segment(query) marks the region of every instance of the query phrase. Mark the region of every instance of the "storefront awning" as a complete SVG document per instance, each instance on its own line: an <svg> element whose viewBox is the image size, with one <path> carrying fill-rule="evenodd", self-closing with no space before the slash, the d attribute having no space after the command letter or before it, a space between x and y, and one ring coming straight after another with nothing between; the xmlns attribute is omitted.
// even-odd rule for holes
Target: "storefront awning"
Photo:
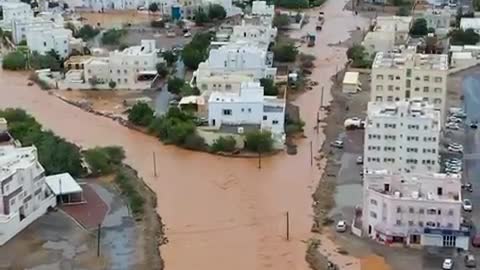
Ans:
<svg viewBox="0 0 480 270"><path fill-rule="evenodd" d="M80 193L82 192L82 188L80 186L73 178L69 173L64 173L60 174L48 176L47 176L45 181L55 195L65 195L75 193Z"/></svg>

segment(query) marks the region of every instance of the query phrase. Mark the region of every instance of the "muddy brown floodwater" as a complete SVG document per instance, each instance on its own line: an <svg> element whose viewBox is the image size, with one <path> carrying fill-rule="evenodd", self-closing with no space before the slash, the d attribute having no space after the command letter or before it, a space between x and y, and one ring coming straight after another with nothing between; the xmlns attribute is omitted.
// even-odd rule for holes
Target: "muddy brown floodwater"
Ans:
<svg viewBox="0 0 480 270"><path fill-rule="evenodd" d="M158 195L158 211L166 224L169 243L160 249L167 269L182 270L201 269L218 270L273 269L278 270L309 269L304 259L306 247L304 241L310 238L310 228L312 223L311 194L320 175L318 169L310 165L310 141L313 141L314 151L320 148L324 136L312 132L320 99L320 87L325 86L325 102L329 101L330 76L335 73L337 65L341 66L345 61L345 50L326 46L349 37L348 31L354 29L361 20L343 9L345 1L329 0L323 8L327 18L324 28L317 38L317 47L305 49L317 56L317 67L312 78L320 83L319 87L299 97L296 103L301 106L302 117L306 122L306 134L308 138L300 142L297 156L282 154L263 159L261 169L257 169L257 160L232 159L178 149L172 146L164 146L157 139L125 128L110 120L92 115L59 100L34 86L28 88L25 74L0 71L0 107L21 107L31 113L48 129L84 147L115 144L123 146L127 156L126 162L133 166ZM288 210L290 217L290 241L286 241L286 225L285 214ZM158 176L154 178L152 156L156 152ZM313 31L315 19L301 32ZM317 13L318 9L310 12Z"/></svg>

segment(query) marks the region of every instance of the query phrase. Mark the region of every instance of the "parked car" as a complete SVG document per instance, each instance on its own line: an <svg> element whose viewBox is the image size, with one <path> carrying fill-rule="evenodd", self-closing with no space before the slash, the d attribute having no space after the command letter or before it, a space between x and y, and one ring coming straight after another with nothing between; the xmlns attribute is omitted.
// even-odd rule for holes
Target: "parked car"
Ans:
<svg viewBox="0 0 480 270"><path fill-rule="evenodd" d="M448 151L462 153L463 151L463 146L457 143L450 143L448 147Z"/></svg>
<svg viewBox="0 0 480 270"><path fill-rule="evenodd" d="M480 234L476 234L472 239L472 246L476 247L480 247Z"/></svg>
<svg viewBox="0 0 480 270"><path fill-rule="evenodd" d="M476 266L476 262L475 258L473 254L466 254L464 259L465 263L465 266L469 268L475 268Z"/></svg>
<svg viewBox="0 0 480 270"><path fill-rule="evenodd" d="M342 220L338 221L338 222L336 226L336 231L339 232L345 232L347 229L347 225L345 220Z"/></svg>
<svg viewBox="0 0 480 270"><path fill-rule="evenodd" d="M166 33L167 37L175 37L176 35L177 34L173 31L167 31L167 35Z"/></svg>
<svg viewBox="0 0 480 270"><path fill-rule="evenodd" d="M470 200L468 199L464 199L463 202L462 206L464 211L471 212L473 210L473 206Z"/></svg>
<svg viewBox="0 0 480 270"><path fill-rule="evenodd" d="M365 122L359 118L357 117L353 117L351 118L347 118L344 122L344 126L346 129L363 128L365 127Z"/></svg>
<svg viewBox="0 0 480 270"><path fill-rule="evenodd" d="M339 139L338 139L331 143L332 146L338 148L343 148L343 141Z"/></svg>
<svg viewBox="0 0 480 270"><path fill-rule="evenodd" d="M470 128L475 129L479 128L478 127L478 121L472 121L470 124Z"/></svg>
<svg viewBox="0 0 480 270"><path fill-rule="evenodd" d="M363 164L363 157L362 156L358 156L356 160L356 164L361 165Z"/></svg>
<svg viewBox="0 0 480 270"><path fill-rule="evenodd" d="M458 124L450 122L448 122L445 127L447 128L445 129L455 130L459 130L460 128Z"/></svg>
<svg viewBox="0 0 480 270"><path fill-rule="evenodd" d="M191 37L192 36L191 32L186 32L184 35L185 38Z"/></svg>
<svg viewBox="0 0 480 270"><path fill-rule="evenodd" d="M447 121L447 122L451 122L459 124L463 122L464 121L460 118L454 117L452 116L448 118Z"/></svg>
<svg viewBox="0 0 480 270"><path fill-rule="evenodd" d="M466 190L467 191L471 192L473 191L473 187L472 183L468 182L464 184L462 184L462 189Z"/></svg>
<svg viewBox="0 0 480 270"><path fill-rule="evenodd" d="M445 258L442 265L442 269L446 270L450 270L453 269L453 260L449 258Z"/></svg>

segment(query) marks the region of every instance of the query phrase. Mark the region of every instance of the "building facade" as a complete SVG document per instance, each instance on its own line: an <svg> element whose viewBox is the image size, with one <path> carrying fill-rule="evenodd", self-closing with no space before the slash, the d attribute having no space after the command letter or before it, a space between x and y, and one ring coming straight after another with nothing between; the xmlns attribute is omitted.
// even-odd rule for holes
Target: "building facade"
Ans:
<svg viewBox="0 0 480 270"><path fill-rule="evenodd" d="M11 145L0 146L0 188L0 245L4 244L22 230L38 218L47 212L48 208L56 206L56 198L45 182L45 172L43 167L38 161L37 150L34 146L17 148Z"/></svg>
<svg viewBox="0 0 480 270"><path fill-rule="evenodd" d="M230 126L255 125L260 129L270 131L275 138L284 138L285 100L272 97L264 96L263 87L257 82L242 83L240 91L224 92L217 91L211 93L208 102L208 118L209 126L215 127L219 129L223 126Z"/></svg>
<svg viewBox="0 0 480 270"><path fill-rule="evenodd" d="M412 21L412 17L408 16L378 16L374 23L372 31L368 32L362 42L362 44L370 55L373 55L377 52L387 52L393 50L397 46L405 45L409 39L409 32Z"/></svg>
<svg viewBox="0 0 480 270"><path fill-rule="evenodd" d="M66 74L66 78L64 88L80 89L97 88L109 88L110 82L114 82L115 88L126 89L142 89L149 88L152 80L157 76L156 65L159 63L163 63L164 59L160 56L159 49L156 48L155 40L142 40L140 45L127 48L122 51L111 51L107 57L92 57L79 64L79 68L83 66L83 70L69 70Z"/></svg>
<svg viewBox="0 0 480 270"><path fill-rule="evenodd" d="M418 100L409 100L411 101L388 102L369 102L368 107L368 115L366 121L364 151L364 171L372 171L385 169L397 173L422 172L438 172L440 167L438 160L439 147L440 125L440 113L434 109L432 105Z"/></svg>
<svg viewBox="0 0 480 270"><path fill-rule="evenodd" d="M451 175L432 173L406 174L393 173L383 170L364 174L363 193L363 209L362 222L364 234L371 238L386 244L418 245L427 246L454 247L468 249L469 243L469 232L460 225L462 210L461 181L460 175Z"/></svg>
<svg viewBox="0 0 480 270"><path fill-rule="evenodd" d="M30 5L22 2L0 2L0 5L2 9L2 20L0 20L0 26L4 31L7 30L12 31L12 21L16 19L21 20L27 20L32 19L34 15Z"/></svg>
<svg viewBox="0 0 480 270"><path fill-rule="evenodd" d="M444 117L446 108L447 87L448 65L448 55L435 55L417 54L408 50L400 53L385 53L381 52L377 53L372 65L371 82L371 101L392 101L409 100L413 98L420 98L424 101L433 104L435 108L441 112L442 122Z"/></svg>

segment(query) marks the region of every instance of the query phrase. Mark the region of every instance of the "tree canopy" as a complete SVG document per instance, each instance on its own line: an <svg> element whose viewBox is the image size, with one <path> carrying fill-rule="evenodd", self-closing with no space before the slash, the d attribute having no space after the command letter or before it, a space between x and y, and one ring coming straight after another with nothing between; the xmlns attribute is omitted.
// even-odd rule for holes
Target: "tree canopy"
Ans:
<svg viewBox="0 0 480 270"><path fill-rule="evenodd" d="M276 13L273 19L273 26L274 26L280 29L285 27L289 25L290 23L290 19L288 15L284 14L280 14Z"/></svg>
<svg viewBox="0 0 480 270"><path fill-rule="evenodd" d="M268 152L272 151L273 147L273 140L271 136L271 133L267 131L253 131L255 132L250 132L246 134L246 137L245 148L250 151L260 153Z"/></svg>
<svg viewBox="0 0 480 270"><path fill-rule="evenodd" d="M125 153L122 147L116 146L109 146L105 147L97 147L89 149L84 152L85 159L88 164L94 175L105 175L113 172L116 166L121 165L121 164L125 157Z"/></svg>
<svg viewBox="0 0 480 270"><path fill-rule="evenodd" d="M128 120L133 123L140 126L149 126L152 121L154 117L154 112L152 108L147 104L143 102L139 102L134 105L128 112Z"/></svg>
<svg viewBox="0 0 480 270"><path fill-rule="evenodd" d="M273 96L277 96L278 94L278 89L273 80L272 79L262 78L261 80L260 78L260 83L264 88L264 95Z"/></svg>
<svg viewBox="0 0 480 270"><path fill-rule="evenodd" d="M181 90L184 86L185 85L185 81L182 79L175 77L168 79L167 87L168 91L173 94L179 95Z"/></svg>
<svg viewBox="0 0 480 270"><path fill-rule="evenodd" d="M208 48L210 44L211 33L198 33L192 38L191 42L186 45L182 51L182 58L185 66L193 70L197 69L199 64L207 58L208 54Z"/></svg>
<svg viewBox="0 0 480 270"><path fill-rule="evenodd" d="M370 68L371 64L371 61L368 54L365 50L365 48L361 45L354 45L348 49L346 53L347 54L347 58L352 60L352 67L361 68Z"/></svg>
<svg viewBox="0 0 480 270"><path fill-rule="evenodd" d="M457 29L452 31L449 33L451 39L450 42L453 45L473 45L477 44L480 40L480 36L472 29L466 29L465 31L461 29Z"/></svg>
<svg viewBox="0 0 480 270"><path fill-rule="evenodd" d="M293 43L284 43L282 44L278 44L273 47L274 59L275 61L282 62L294 62L298 53L298 50Z"/></svg>
<svg viewBox="0 0 480 270"><path fill-rule="evenodd" d="M108 45L115 45L120 44L120 42L123 37L126 33L126 31L122 29L110 29L103 33L101 40L103 44Z"/></svg>
<svg viewBox="0 0 480 270"><path fill-rule="evenodd" d="M224 7L218 4L212 4L211 6L210 4L208 11L208 15L209 19L214 20L220 20L225 18L226 16L227 15L225 10Z"/></svg>
<svg viewBox="0 0 480 270"><path fill-rule="evenodd" d="M157 63L156 67L157 73L161 78L165 78L168 74L168 70L165 64L166 63Z"/></svg>
<svg viewBox="0 0 480 270"><path fill-rule="evenodd" d="M155 12L159 11L159 7L157 3L155 2L154 2L150 4L148 8L149 11L151 12Z"/></svg>
<svg viewBox="0 0 480 270"><path fill-rule="evenodd" d="M155 135L161 140L166 143L170 143L178 145L183 146L188 136L194 134L196 129L196 126L194 122L194 117L182 111L175 107L171 107L167 113L159 117L155 118L150 127L150 131Z"/></svg>
<svg viewBox="0 0 480 270"><path fill-rule="evenodd" d="M308 0L274 0L275 6L282 7L290 9L301 9L308 8L310 4Z"/></svg>
<svg viewBox="0 0 480 270"><path fill-rule="evenodd" d="M410 34L413 36L419 37L420 36L424 36L428 34L428 32L427 21L423 18L419 18L415 20L410 30Z"/></svg>
<svg viewBox="0 0 480 270"><path fill-rule="evenodd" d="M168 66L172 66L178 59L178 56L173 51L169 50L162 53L162 56L166 62L167 62Z"/></svg>
<svg viewBox="0 0 480 270"><path fill-rule="evenodd" d="M6 56L4 56L2 64L3 69L10 70L21 70L26 69L27 58L26 57L23 53L18 51L8 53Z"/></svg>
<svg viewBox="0 0 480 270"><path fill-rule="evenodd" d="M78 38L81 38L82 40L87 41L92 39L99 34L100 31L98 29L94 28L90 25L86 24L80 28L76 34L77 39Z"/></svg>
<svg viewBox="0 0 480 270"><path fill-rule="evenodd" d="M195 23L197 26L201 26L209 21L209 19L207 14L201 7L194 12L194 19Z"/></svg>

